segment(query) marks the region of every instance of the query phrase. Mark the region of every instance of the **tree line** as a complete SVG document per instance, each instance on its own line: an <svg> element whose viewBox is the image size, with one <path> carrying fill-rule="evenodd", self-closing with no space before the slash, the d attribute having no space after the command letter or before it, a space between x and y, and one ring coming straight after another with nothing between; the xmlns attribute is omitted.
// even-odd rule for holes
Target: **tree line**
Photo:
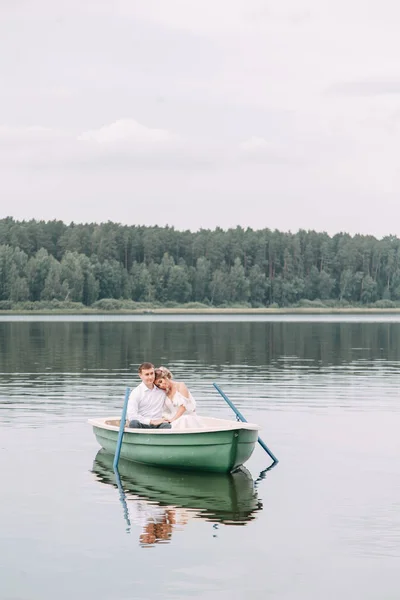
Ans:
<svg viewBox="0 0 400 600"><path fill-rule="evenodd" d="M333 304L391 305L400 301L400 239L393 235L380 239L369 235L329 234L302 230L295 233L266 229L241 228L189 231L180 231L168 226L164 227L128 226L115 223L66 224L61 221L17 221L9 217L0 220L0 303L11 303L49 301L55 300L77 302L89 307L104 299L116 299L165 305L169 303L183 304L196 302L212 306L247 305L252 307Z"/></svg>

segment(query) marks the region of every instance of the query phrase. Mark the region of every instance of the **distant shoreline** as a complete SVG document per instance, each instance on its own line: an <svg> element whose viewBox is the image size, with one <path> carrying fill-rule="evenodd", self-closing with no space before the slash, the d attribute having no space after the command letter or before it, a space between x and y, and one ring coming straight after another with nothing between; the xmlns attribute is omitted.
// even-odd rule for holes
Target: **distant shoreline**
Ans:
<svg viewBox="0 0 400 600"><path fill-rule="evenodd" d="M187 308L189 309L177 308L132 309L104 310L87 308L85 309L49 309L27 310L0 310L0 316L15 315L152 315L150 314L159 315L207 315L211 314L218 315L252 315L263 314L267 315L282 314L319 314L400 314L400 308L364 308L356 307L326 308L306 307L292 308L286 307L284 308Z"/></svg>

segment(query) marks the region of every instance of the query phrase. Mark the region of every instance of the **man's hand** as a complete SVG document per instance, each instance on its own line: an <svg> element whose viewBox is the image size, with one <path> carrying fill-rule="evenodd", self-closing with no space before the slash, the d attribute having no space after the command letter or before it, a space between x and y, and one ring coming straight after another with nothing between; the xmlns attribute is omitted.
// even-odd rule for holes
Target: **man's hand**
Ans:
<svg viewBox="0 0 400 600"><path fill-rule="evenodd" d="M158 419L154 420L151 420L150 423L151 425L158 426L163 423L166 422L164 419Z"/></svg>

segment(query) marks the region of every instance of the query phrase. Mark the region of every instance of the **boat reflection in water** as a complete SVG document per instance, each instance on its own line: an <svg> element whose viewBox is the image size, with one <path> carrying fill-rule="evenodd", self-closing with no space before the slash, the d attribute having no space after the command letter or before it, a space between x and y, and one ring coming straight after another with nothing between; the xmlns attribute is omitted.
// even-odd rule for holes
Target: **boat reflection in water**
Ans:
<svg viewBox="0 0 400 600"><path fill-rule="evenodd" d="M201 472L186 472L163 469L120 459L117 474L113 469L113 456L100 449L94 461L93 472L99 481L119 488L128 533L132 523L141 527L140 542L143 546L150 546L159 543L168 543L174 530L182 529L192 519L203 519L214 524L243 525L255 518L257 511L262 510L262 503L258 498L252 477L249 471L243 467L231 474L221 474Z"/></svg>

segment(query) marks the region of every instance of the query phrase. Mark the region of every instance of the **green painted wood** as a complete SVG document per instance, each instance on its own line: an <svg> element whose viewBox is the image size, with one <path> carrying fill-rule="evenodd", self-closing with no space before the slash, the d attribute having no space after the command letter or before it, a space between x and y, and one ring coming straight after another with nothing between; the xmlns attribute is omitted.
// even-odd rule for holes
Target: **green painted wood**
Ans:
<svg viewBox="0 0 400 600"><path fill-rule="evenodd" d="M188 433L168 433L163 435L159 435L129 432L125 432L121 450L121 458L144 464L174 469L205 471L225 473L230 472L246 462L253 452L257 440L258 434L256 430L239 429L204 432ZM114 456L119 432L97 426L93 426L95 436L98 442L105 451Z"/></svg>

